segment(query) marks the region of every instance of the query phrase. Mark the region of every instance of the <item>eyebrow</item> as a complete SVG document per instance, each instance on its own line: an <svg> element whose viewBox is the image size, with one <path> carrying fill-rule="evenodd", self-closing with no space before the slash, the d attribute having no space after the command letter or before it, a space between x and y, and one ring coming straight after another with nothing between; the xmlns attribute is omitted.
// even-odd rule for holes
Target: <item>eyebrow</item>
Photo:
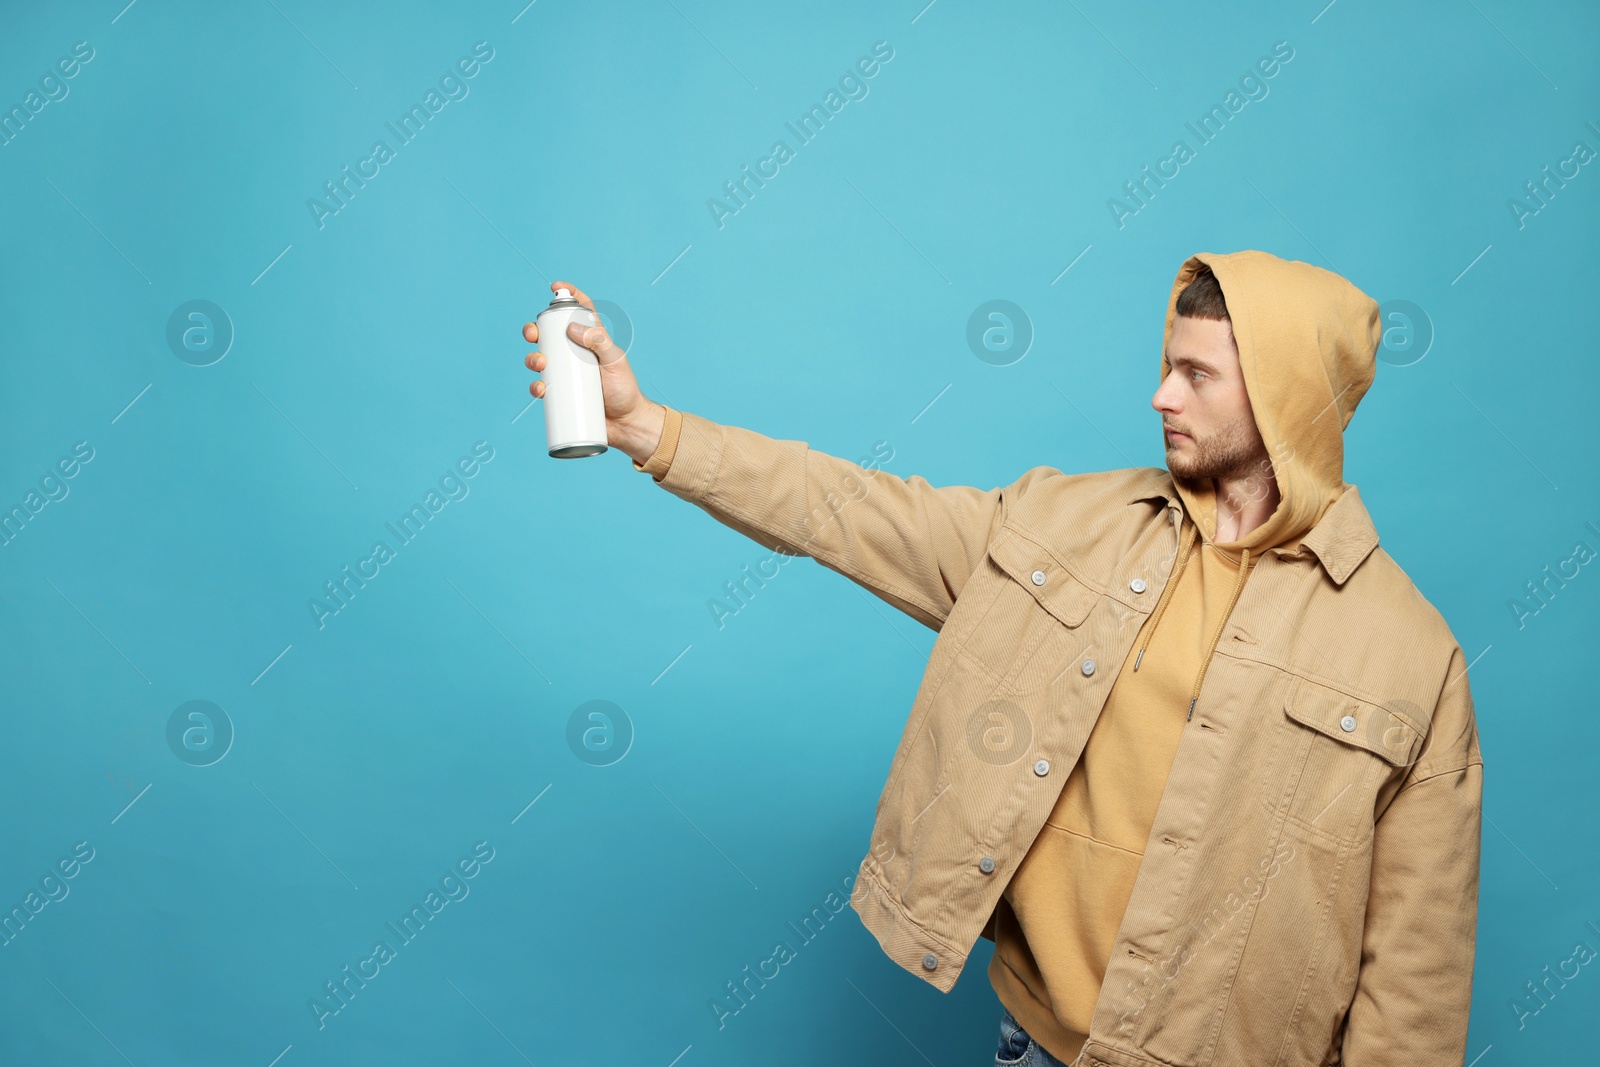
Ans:
<svg viewBox="0 0 1600 1067"><path fill-rule="evenodd" d="M1168 361L1171 366L1178 367L1192 367L1216 375L1220 373L1219 368L1205 361L1185 356L1171 357L1169 354Z"/></svg>
<svg viewBox="0 0 1600 1067"><path fill-rule="evenodd" d="M1172 366L1192 366L1209 374L1222 374L1222 369L1188 355L1181 355L1172 358L1169 354L1166 360Z"/></svg>

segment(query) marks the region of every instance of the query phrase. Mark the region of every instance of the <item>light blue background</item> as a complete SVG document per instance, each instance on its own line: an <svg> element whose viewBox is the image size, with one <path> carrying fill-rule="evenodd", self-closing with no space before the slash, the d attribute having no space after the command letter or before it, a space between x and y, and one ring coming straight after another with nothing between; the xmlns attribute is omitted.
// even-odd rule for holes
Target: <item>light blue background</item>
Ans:
<svg viewBox="0 0 1600 1067"><path fill-rule="evenodd" d="M1469 1062L1570 1062L1591 1050L1600 979L1591 964L1519 1027L1512 1002L1583 943L1600 949L1592 664L1600 580L1588 565L1520 628L1509 602L1583 541L1600 549L1594 413L1597 169L1591 163L1521 229L1506 204L1581 139L1600 150L1593 5L1297 5L811 4L781 8L708 2L345 5L112 1L58 6L8 4L0 40L0 103L9 110L81 39L95 56L0 152L0 505L9 511L78 440L95 456L0 554L5 731L0 906L14 907L79 840L96 855L0 954L0 1061L45 1064L625 1063L984 1064L992 1055L998 1012L983 940L948 997L895 966L847 910L720 1030L707 1003L854 871L934 634L809 560L793 561L720 631L706 602L767 552L651 484L618 452L583 462L549 460L520 332L562 277L625 309L636 333L629 356L655 400L859 461L887 440L892 474L991 487L1042 463L1073 472L1162 463L1153 394L1169 284L1189 253L1257 248L1338 270L1380 302L1412 301L1435 336L1425 358L1391 355L1347 432L1347 465L1390 551L1449 622L1470 659L1486 769L1481 915ZM308 1004L480 840L496 853L425 931L320 1030ZM306 604L481 440L495 458L321 630ZM479 40L495 57L322 229L306 205ZM1281 40L1295 57L1122 229L1106 205ZM1036 336L1025 359L997 368L967 349L967 317L992 298L1023 306ZM167 347L167 317L192 298L222 306L237 333L225 359L195 368ZM591 767L567 746L568 716L595 698L621 705L636 734L619 763ZM198 698L223 708L237 735L219 763L188 766L165 740L173 709ZM895 55L809 146L784 130L880 40ZM705 202L782 137L797 156L719 230Z"/></svg>

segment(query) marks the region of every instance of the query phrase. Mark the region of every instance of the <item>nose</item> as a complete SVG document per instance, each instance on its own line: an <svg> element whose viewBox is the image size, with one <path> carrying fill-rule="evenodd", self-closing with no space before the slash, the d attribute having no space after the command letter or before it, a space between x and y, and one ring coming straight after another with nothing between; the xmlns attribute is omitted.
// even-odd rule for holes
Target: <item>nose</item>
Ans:
<svg viewBox="0 0 1600 1067"><path fill-rule="evenodd" d="M1172 371L1162 382L1152 397L1151 406L1160 413L1176 413L1178 409L1175 401L1176 395L1176 390L1172 388L1172 375L1177 372Z"/></svg>

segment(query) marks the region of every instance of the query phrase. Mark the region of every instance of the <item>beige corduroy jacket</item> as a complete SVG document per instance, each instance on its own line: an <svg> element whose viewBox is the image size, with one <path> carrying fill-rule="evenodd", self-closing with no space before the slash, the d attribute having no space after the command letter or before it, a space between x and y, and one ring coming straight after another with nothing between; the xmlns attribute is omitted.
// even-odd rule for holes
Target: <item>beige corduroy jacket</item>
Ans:
<svg viewBox="0 0 1600 1067"><path fill-rule="evenodd" d="M1464 656L1444 621L1382 548L1358 491L1350 485L1292 555L1267 551L1231 614L1178 749L1080 1059L1081 1066L1252 1065L1462 1064L1476 928L1482 766ZM1070 475L1038 466L1004 488L938 487L670 408L660 447L637 471L766 547L813 558L939 633L885 784L851 904L894 962L948 992L1081 752L1113 678L1090 664L1119 664L1162 592L1176 553L1180 499L1165 469L1139 468Z"/></svg>

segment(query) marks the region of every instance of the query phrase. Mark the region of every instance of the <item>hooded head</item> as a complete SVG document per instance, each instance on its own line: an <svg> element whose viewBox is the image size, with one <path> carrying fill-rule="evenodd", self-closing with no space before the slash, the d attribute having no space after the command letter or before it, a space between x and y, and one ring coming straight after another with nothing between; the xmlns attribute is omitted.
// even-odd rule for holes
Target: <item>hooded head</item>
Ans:
<svg viewBox="0 0 1600 1067"><path fill-rule="evenodd" d="M1184 262L1173 285L1166 315L1160 377L1164 383L1172 369L1167 355L1177 314L1178 297L1204 267L1209 267L1222 290L1245 389L1280 498L1270 518L1238 540L1216 543L1224 549L1250 548L1252 558L1268 547L1296 545L1344 490L1342 433L1373 380L1381 329L1378 304L1340 275L1300 261L1284 260L1263 251L1249 250L1226 254L1198 253ZM1174 483L1203 540L1215 543L1217 504L1213 480L1174 476Z"/></svg>

